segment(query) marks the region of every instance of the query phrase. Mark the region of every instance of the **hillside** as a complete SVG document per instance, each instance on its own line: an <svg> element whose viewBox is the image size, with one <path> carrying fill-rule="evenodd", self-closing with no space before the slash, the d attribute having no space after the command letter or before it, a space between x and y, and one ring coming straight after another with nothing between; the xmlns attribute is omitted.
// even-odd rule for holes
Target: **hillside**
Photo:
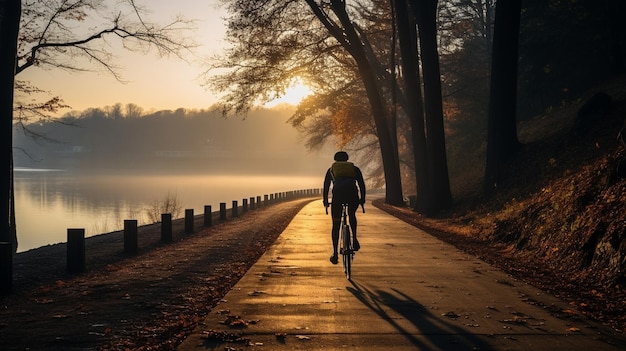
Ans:
<svg viewBox="0 0 626 351"><path fill-rule="evenodd" d="M496 195L458 202L452 210L435 218L424 218L409 210L380 205L403 219L423 228L505 270L517 278L539 287L571 302L572 308L610 325L617 330L626 331L626 246L626 145L620 132L625 125L626 109L626 91L622 78L592 90L576 104L522 123L519 129L520 141L525 145L507 170L507 182L501 183ZM574 129L577 112L588 98L601 90L612 97L611 109L577 134Z"/></svg>

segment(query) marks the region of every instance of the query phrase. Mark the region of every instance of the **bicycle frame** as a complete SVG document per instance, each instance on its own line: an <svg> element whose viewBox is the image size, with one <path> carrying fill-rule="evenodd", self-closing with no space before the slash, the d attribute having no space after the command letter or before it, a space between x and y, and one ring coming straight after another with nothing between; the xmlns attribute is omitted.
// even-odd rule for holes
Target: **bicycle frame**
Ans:
<svg viewBox="0 0 626 351"><path fill-rule="evenodd" d="M340 255L342 255L342 260L344 272L346 274L346 278L349 280L351 279L351 274L352 262L354 258L355 252L353 246L353 236L352 238L349 222L348 207L350 206L346 203L342 204L341 222L341 226L339 232L339 236L338 249ZM364 212L364 207L362 204L361 206ZM326 212L328 215L328 208L326 208Z"/></svg>
<svg viewBox="0 0 626 351"><path fill-rule="evenodd" d="M353 249L353 244L352 237L349 224L348 215L348 204L342 204L342 212L340 233L339 242L339 252L342 256L343 267L347 279L350 280L351 276L352 261L354 257L355 252Z"/></svg>

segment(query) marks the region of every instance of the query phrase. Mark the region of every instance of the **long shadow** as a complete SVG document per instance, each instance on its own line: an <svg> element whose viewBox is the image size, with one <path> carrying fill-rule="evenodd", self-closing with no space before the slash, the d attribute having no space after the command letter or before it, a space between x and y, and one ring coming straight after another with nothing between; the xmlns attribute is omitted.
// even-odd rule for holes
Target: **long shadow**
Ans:
<svg viewBox="0 0 626 351"><path fill-rule="evenodd" d="M381 290L373 291L352 280L352 287L348 286L347 290L366 306L379 315L384 321L388 323L420 350L430 350L434 351L447 350L490 350L494 347L481 337L472 334L465 329L445 321L439 316L434 315L420 303L404 293L393 288L389 291ZM408 330L399 323L397 319L392 316L387 312L390 308L416 327L420 334Z"/></svg>

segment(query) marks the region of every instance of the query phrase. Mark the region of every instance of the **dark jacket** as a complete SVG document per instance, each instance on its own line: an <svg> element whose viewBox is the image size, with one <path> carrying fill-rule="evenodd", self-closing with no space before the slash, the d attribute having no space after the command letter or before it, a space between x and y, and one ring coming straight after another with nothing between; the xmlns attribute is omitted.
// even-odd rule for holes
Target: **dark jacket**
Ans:
<svg viewBox="0 0 626 351"><path fill-rule="evenodd" d="M332 198L334 202L347 203L365 203L366 188L361 170L350 162L336 162L327 170L324 181L323 200L326 206L328 203L328 198L331 182L332 184Z"/></svg>

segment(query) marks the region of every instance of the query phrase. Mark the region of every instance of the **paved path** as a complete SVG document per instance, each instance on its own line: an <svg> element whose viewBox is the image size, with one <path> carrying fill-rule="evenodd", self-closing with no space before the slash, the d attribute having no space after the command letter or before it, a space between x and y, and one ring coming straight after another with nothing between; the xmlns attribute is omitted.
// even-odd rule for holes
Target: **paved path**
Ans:
<svg viewBox="0 0 626 351"><path fill-rule="evenodd" d="M352 281L346 280L340 265L330 264L330 217L326 215L320 200L308 205L298 214L272 247L250 270L177 350L181 351L196 350L503 350L626 350L626 340L597 324L584 319L565 303L539 290L518 281L472 256L468 255L389 215L370 205L366 207L367 213L358 212L361 249L355 257Z"/></svg>

